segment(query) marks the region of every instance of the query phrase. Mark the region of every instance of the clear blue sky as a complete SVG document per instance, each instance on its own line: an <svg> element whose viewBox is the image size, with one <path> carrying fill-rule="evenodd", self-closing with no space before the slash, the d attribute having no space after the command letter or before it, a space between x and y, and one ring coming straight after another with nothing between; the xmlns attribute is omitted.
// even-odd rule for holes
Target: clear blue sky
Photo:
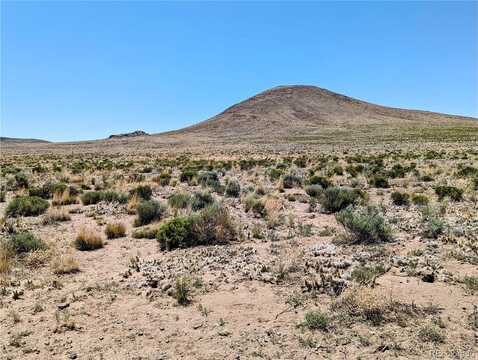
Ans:
<svg viewBox="0 0 478 360"><path fill-rule="evenodd" d="M478 2L433 2L309 3L238 2L234 3L166 2L1 2L1 136L32 137L58 141L102 138L110 134L140 129L154 133L179 128L204 120L233 104L268 88L283 84L311 84L368 101L396 107L413 108L478 117Z"/></svg>

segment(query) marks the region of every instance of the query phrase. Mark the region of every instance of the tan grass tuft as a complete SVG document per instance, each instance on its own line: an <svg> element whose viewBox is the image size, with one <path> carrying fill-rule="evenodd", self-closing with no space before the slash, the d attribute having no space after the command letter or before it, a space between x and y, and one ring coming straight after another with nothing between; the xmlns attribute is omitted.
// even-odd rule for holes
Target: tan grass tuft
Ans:
<svg viewBox="0 0 478 360"><path fill-rule="evenodd" d="M83 251L93 250L101 248L104 246L104 242L100 234L96 230L90 229L85 228L87 227L82 227L75 240L74 245L76 249Z"/></svg>
<svg viewBox="0 0 478 360"><path fill-rule="evenodd" d="M75 258L70 255L62 254L64 255L55 256L51 262L50 266L53 273L58 275L65 274L74 273L79 271L79 262Z"/></svg>

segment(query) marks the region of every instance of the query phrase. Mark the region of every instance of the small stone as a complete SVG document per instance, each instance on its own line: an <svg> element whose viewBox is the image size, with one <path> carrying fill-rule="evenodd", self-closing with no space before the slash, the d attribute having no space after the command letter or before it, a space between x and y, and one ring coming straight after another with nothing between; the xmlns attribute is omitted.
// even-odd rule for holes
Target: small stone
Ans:
<svg viewBox="0 0 478 360"><path fill-rule="evenodd" d="M68 303L61 303L57 305L57 306L59 310L63 310L69 307L71 305Z"/></svg>
<svg viewBox="0 0 478 360"><path fill-rule="evenodd" d="M200 321L197 321L193 323L192 326L193 329L197 329L202 327L203 325L204 324Z"/></svg>

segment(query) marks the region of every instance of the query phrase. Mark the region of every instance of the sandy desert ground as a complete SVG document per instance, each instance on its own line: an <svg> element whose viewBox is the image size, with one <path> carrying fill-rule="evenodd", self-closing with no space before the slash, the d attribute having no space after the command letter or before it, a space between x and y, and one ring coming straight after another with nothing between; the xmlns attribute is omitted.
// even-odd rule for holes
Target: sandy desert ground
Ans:
<svg viewBox="0 0 478 360"><path fill-rule="evenodd" d="M1 158L2 180L0 270L0 358L5 359L404 359L476 359L478 355L478 146L469 140L460 142L430 142L422 144L311 146L268 152L258 146L225 151L164 153L160 151L106 154L95 151L79 154L52 153L15 155L15 151L4 152Z"/></svg>

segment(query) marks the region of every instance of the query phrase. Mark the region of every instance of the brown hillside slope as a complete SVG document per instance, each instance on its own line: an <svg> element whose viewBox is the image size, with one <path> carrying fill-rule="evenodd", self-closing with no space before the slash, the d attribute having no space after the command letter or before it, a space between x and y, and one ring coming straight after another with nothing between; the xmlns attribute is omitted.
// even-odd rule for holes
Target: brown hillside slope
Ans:
<svg viewBox="0 0 478 360"><path fill-rule="evenodd" d="M439 126L463 126L478 127L476 119L430 112L400 109L381 106L358 100L317 87L300 85L273 87L272 88L230 107L221 113L207 120L187 128L172 132L176 134L202 134L208 137L225 139L235 137L257 139L281 139L304 136L313 137L334 132L338 134L352 129L359 132L373 128L385 132L389 129L425 128Z"/></svg>
<svg viewBox="0 0 478 360"><path fill-rule="evenodd" d="M113 137L109 139L75 142L55 143L15 143L2 141L0 145L4 153L31 153L60 152L64 153L91 152L117 153L146 152L178 153L182 151L201 152L208 151L214 154L219 149L239 148L254 151L254 144L259 145L259 150L272 149L297 149L313 145L321 145L334 146L338 144L356 145L361 144L377 145L388 144L422 144L426 142L478 142L478 119L431 112L384 107L342 95L315 86L293 85L272 88L230 107L218 115L192 126L178 130L147 136L121 137Z"/></svg>

